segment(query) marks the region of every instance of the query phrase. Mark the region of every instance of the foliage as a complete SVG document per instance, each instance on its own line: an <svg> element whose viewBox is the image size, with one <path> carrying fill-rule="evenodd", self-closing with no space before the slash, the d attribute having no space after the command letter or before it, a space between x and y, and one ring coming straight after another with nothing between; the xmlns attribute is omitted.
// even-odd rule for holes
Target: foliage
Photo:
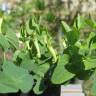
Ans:
<svg viewBox="0 0 96 96"><path fill-rule="evenodd" d="M59 53L54 46L55 41L54 40L50 34L49 31L45 25L44 27L41 23L42 18L39 17L41 16L36 15L32 15L21 24L19 28L19 37L16 36L15 32L9 31L4 31L3 29L5 25L4 24L4 16L0 17L0 30L1 28L0 35L0 46L2 49L4 55L2 65L1 63L0 74L1 78L0 79L0 85L3 87L0 87L0 93L18 92L16 91L20 90L23 92L27 92L31 90L32 89L33 90L35 94L41 94L45 91L47 87L49 82L51 83L49 84L54 84L58 85L63 84L71 80L71 79L76 77L84 80L91 77L91 73L96 71L96 67L95 63L96 59L96 45L95 47L96 42L96 38L95 27L96 23L90 20L90 25L88 20L82 17L78 16L73 25L69 26L66 22L62 21L61 23L62 31L63 31L62 36L62 40L63 52ZM92 29L92 30L84 40L80 37L81 35L81 30L82 30L87 27L85 26L93 28ZM6 55L9 50L12 50L13 54L13 59L12 57L10 61L6 57ZM37 6L42 9L45 6L41 5L43 6ZM20 44L24 46L19 47ZM47 18L51 18L50 16ZM93 26L91 25L94 24Z"/></svg>

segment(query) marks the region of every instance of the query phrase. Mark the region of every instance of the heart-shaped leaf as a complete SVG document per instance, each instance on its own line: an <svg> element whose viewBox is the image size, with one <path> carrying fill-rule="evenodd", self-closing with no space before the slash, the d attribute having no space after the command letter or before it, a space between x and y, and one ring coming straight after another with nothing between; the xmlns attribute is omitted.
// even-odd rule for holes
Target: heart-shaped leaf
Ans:
<svg viewBox="0 0 96 96"><path fill-rule="evenodd" d="M68 71L65 67L66 63L67 65L69 61L69 56L65 54L61 56L60 55L58 63L55 69L54 70L53 74L51 79L52 83L56 84L60 84L65 82L69 80L74 77L74 74Z"/></svg>
<svg viewBox="0 0 96 96"><path fill-rule="evenodd" d="M33 84L33 80L32 76L28 73L28 71L24 69L17 66L11 62L7 61L5 61L2 68L4 69L2 70L4 71L0 72L0 77L3 77L1 78L0 79L0 86L1 84L0 89L1 89L0 92L1 93L16 92L19 90L23 91L21 92L27 92L31 90L29 89L31 89Z"/></svg>

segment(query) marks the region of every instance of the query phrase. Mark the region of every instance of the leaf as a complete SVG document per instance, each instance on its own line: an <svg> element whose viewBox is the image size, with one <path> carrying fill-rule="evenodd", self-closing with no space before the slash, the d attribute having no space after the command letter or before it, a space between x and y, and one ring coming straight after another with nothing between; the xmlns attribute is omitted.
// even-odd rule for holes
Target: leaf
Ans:
<svg viewBox="0 0 96 96"><path fill-rule="evenodd" d="M74 27L70 28L70 26L69 26L63 21L61 22L63 31L65 36L65 38L67 38L68 43L72 45L76 43L79 38L79 34L80 36L78 29Z"/></svg>
<svg viewBox="0 0 96 96"><path fill-rule="evenodd" d="M36 81L37 81L33 89L34 93L38 95L43 93L45 89L44 81L43 81L41 77L37 76L35 76Z"/></svg>
<svg viewBox="0 0 96 96"><path fill-rule="evenodd" d="M11 84L15 82L11 81L13 80L9 78L5 73L1 72L0 73L0 93L6 93L13 92L17 92L18 90L18 88L14 87L15 86Z"/></svg>
<svg viewBox="0 0 96 96"><path fill-rule="evenodd" d="M68 32L67 35L67 39L69 43L69 44L73 45L78 41L79 37L79 35L80 35L78 30L75 29L77 28L73 28L72 31Z"/></svg>
<svg viewBox="0 0 96 96"><path fill-rule="evenodd" d="M89 19L85 19L86 24L92 28L95 28L96 26L94 21Z"/></svg>
<svg viewBox="0 0 96 96"><path fill-rule="evenodd" d="M37 68L37 64L35 64L35 61L30 59L23 59L20 65L21 67L28 70L28 71L32 71L36 69Z"/></svg>
<svg viewBox="0 0 96 96"><path fill-rule="evenodd" d="M96 59L88 58L84 60L84 62L85 70L89 70L93 68L96 68Z"/></svg>
<svg viewBox="0 0 96 96"><path fill-rule="evenodd" d="M19 47L19 43L18 38L17 38L15 33L13 32L7 32L6 35L6 37L8 41L14 48L18 49Z"/></svg>
<svg viewBox="0 0 96 96"><path fill-rule="evenodd" d="M93 85L91 91L92 89L92 93L95 95L92 96L96 96L96 80Z"/></svg>
<svg viewBox="0 0 96 96"><path fill-rule="evenodd" d="M78 15L77 20L77 28L80 29L81 27L81 20L80 15Z"/></svg>
<svg viewBox="0 0 96 96"><path fill-rule="evenodd" d="M86 41L87 41L87 44L89 48L90 48L92 44L93 44L96 37L96 36L95 32L91 32L88 37Z"/></svg>
<svg viewBox="0 0 96 96"><path fill-rule="evenodd" d="M83 44L85 45L81 45L79 48L79 54L85 56L85 54L88 54L89 50L88 46L86 45L88 44Z"/></svg>
<svg viewBox="0 0 96 96"><path fill-rule="evenodd" d="M74 74L73 74L66 69L65 66L69 61L69 59L68 55L65 54L61 56L60 55L58 63L55 69L54 70L53 74L51 79L52 83L56 84L60 84L65 82L69 80L74 77Z"/></svg>
<svg viewBox="0 0 96 96"><path fill-rule="evenodd" d="M56 84L60 84L65 82L73 78L74 76L74 74L73 74L67 70L63 67L61 66L62 67L57 67L54 71L53 75L51 79L52 83Z"/></svg>
<svg viewBox="0 0 96 96"><path fill-rule="evenodd" d="M57 66L62 65L64 66L65 65L69 63L69 56L66 54L64 54L60 56L59 59Z"/></svg>
<svg viewBox="0 0 96 96"><path fill-rule="evenodd" d="M49 69L50 67L51 66L47 63L46 63L39 65L38 68L35 73L36 73L42 77L44 77L44 76Z"/></svg>
<svg viewBox="0 0 96 96"><path fill-rule="evenodd" d="M31 17L29 21L29 25L26 26L29 31L29 28L32 30L36 30L34 31L35 32L35 31L37 32L40 33L40 26L39 26L39 23L37 21L39 21L35 16ZM29 34L30 34L30 31ZM28 27L30 27L28 28Z"/></svg>
<svg viewBox="0 0 96 96"><path fill-rule="evenodd" d="M6 37L1 34L0 35L0 46L5 50L3 51L7 51L10 46L10 45L6 38L4 38Z"/></svg>
<svg viewBox="0 0 96 96"><path fill-rule="evenodd" d="M20 50L16 50L13 55L13 56L12 60L15 61L16 61L19 54L20 54Z"/></svg>
<svg viewBox="0 0 96 96"><path fill-rule="evenodd" d="M37 9L42 10L44 10L45 6L45 4L43 0L36 0L36 1L35 5Z"/></svg>
<svg viewBox="0 0 96 96"><path fill-rule="evenodd" d="M31 17L28 21L27 19L26 25L26 29L28 34L31 35L33 32L32 28L33 29L35 29L33 25L32 27L32 19Z"/></svg>
<svg viewBox="0 0 96 96"><path fill-rule="evenodd" d="M62 21L61 23L62 27L64 33L70 32L71 30L70 26L69 25L68 26L66 22Z"/></svg>
<svg viewBox="0 0 96 96"><path fill-rule="evenodd" d="M42 77L44 77L45 73L48 71L49 67L50 67L48 63L42 64L41 65L37 64L36 64L34 60L30 60L29 58L29 60L27 59L25 60L23 60L21 64L21 68L22 67L26 69L33 72L38 75Z"/></svg>
<svg viewBox="0 0 96 96"><path fill-rule="evenodd" d="M15 65L11 62L7 61L5 61L2 68L4 69L2 70L4 71L0 72L0 77L3 77L1 78L0 79L0 86L1 84L0 89L1 89L0 92L1 93L16 92L20 89L21 91L25 93L29 91L30 91L30 90L32 87L33 83L33 79L31 75L29 75L28 71Z"/></svg>
<svg viewBox="0 0 96 96"><path fill-rule="evenodd" d="M87 81L91 81L89 82L84 82L87 83L87 90L89 88L91 93L92 93L93 96L96 96L96 71L95 69L91 77L90 75L90 79ZM90 85L90 83L91 83L91 84ZM89 85L89 86L88 87L88 85ZM85 85L85 87L86 87L86 86Z"/></svg>
<svg viewBox="0 0 96 96"><path fill-rule="evenodd" d="M80 16L80 14L78 14L78 15L75 22L74 23L73 27L77 28L79 30L85 27L85 21L84 17Z"/></svg>
<svg viewBox="0 0 96 96"><path fill-rule="evenodd" d="M46 17L45 17L48 22L53 22L55 20L55 16L52 11L49 11L46 15Z"/></svg>
<svg viewBox="0 0 96 96"><path fill-rule="evenodd" d="M29 52L25 50L23 50L19 52L17 56L21 59L24 60L25 59L29 59L30 57Z"/></svg>
<svg viewBox="0 0 96 96"><path fill-rule="evenodd" d="M95 50L96 48L96 43L93 43L91 46L91 50Z"/></svg>

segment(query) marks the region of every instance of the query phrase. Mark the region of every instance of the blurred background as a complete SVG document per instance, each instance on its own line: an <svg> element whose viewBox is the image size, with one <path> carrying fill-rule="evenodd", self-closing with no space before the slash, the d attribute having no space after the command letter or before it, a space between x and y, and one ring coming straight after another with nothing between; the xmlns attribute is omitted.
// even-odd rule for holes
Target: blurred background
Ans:
<svg viewBox="0 0 96 96"><path fill-rule="evenodd" d="M4 12L6 20L6 24L7 23L10 21L11 23L8 25L11 26L11 29L15 27L16 29L18 29L18 25L26 20L30 15L35 14L41 17L41 21L42 25L48 25L49 30L54 31L54 32L58 31L58 28L61 20L63 20L67 21L67 23L71 25L76 17L78 13L86 17L87 18L96 19L96 0L0 0L0 7L1 13ZM11 22L15 22L14 24ZM15 23L15 26L14 25Z"/></svg>

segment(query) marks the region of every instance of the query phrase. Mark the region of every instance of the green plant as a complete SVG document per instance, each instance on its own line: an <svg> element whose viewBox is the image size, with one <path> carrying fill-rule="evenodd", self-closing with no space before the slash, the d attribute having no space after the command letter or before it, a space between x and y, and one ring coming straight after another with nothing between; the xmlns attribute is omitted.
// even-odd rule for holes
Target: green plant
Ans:
<svg viewBox="0 0 96 96"><path fill-rule="evenodd" d="M57 52L56 48L54 48L54 44L55 42L51 35L50 35L48 30L44 25L43 27L39 19L42 19L37 16L32 16L22 23L20 27L20 36L17 38L16 34L13 32L3 32L2 29L4 27L4 23L1 22L5 19L2 17L4 16L0 17L0 48L2 49L3 55L3 60L1 64L0 71L0 85L3 87L0 87L0 93L3 93L16 92L20 89L23 93L28 92L32 89L33 90L35 94L42 94L49 84L49 85L54 84L58 85L67 83L71 83L69 81L73 78L78 77L78 78L86 80L86 79L90 78L91 74L95 72L96 67L95 63L96 59L96 40L95 25L96 24L94 21L82 18L78 15L78 16L72 27L68 26L63 20L61 23L63 33L62 34L62 38L63 52L61 53ZM92 32L88 33L88 37L87 35L86 38L82 39L81 34L81 32L86 26L91 28ZM13 53L13 57L9 61L6 57L7 52L11 49Z"/></svg>
<svg viewBox="0 0 96 96"><path fill-rule="evenodd" d="M95 80L96 70L96 31L95 33L96 26L96 22L92 20L87 19L83 17L80 17L78 14L78 16L72 27L68 26L65 22L62 21L62 26L64 34L64 37L63 42L65 43L66 47L63 52L68 54L70 59L66 66L64 67L66 68L72 73L76 75L74 76L80 79L85 80L85 83L87 80L91 81L91 85L86 87L88 90L88 87L93 95L91 96L95 96L96 95L95 88L96 90L95 82L96 84ZM90 31L88 32L86 33L88 34L83 37L81 37L82 31L86 29ZM91 29L91 33L90 30L90 28Z"/></svg>

